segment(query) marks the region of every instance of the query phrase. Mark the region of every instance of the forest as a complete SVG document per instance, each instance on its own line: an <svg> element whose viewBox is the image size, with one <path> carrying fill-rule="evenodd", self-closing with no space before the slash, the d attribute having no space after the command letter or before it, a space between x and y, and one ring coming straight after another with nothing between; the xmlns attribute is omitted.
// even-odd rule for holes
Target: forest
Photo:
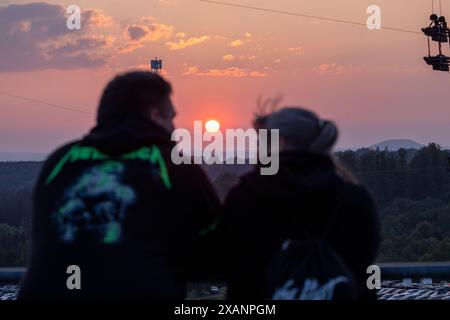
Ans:
<svg viewBox="0 0 450 320"><path fill-rule="evenodd" d="M432 143L419 150L407 150L401 149L396 152L390 152L386 150L373 150L363 149L355 152L351 151L339 152L337 156L341 163L354 174L363 185L367 186L375 198L378 206L382 223L383 242L378 260L391 262L395 261L410 262L435 261L450 261L450 176L449 153L436 144Z"/></svg>
<svg viewBox="0 0 450 320"><path fill-rule="evenodd" d="M376 201L382 223L383 240L378 260L380 262L450 261L450 176L449 153L436 144L432 143L420 150L404 149L397 151L362 149L355 151L345 151L336 153L337 160L356 176L358 181L369 189ZM30 235L32 188L42 162L19 162L17 163L0 163L0 267L25 266L27 259ZM214 174L209 173L222 199L231 185L238 181L238 175L242 173L242 167L225 165L219 168L214 168Z"/></svg>
<svg viewBox="0 0 450 320"><path fill-rule="evenodd" d="M0 267L25 266L28 254L28 250L30 235L32 193L33 186L42 164L41 162L2 162L0 165Z"/></svg>

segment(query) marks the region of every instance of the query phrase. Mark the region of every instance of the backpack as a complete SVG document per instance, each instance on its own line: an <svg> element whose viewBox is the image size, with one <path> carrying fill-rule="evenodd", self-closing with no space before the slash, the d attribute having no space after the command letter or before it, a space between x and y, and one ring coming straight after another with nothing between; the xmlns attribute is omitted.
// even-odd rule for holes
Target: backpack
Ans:
<svg viewBox="0 0 450 320"><path fill-rule="evenodd" d="M265 289L265 298L271 300L352 300L357 298L357 293L354 278L350 270L343 260L331 246L326 238L334 222L337 215L337 209L326 227L319 237L312 237L306 229L302 238L290 237L285 240L281 247L270 260L266 274ZM295 222L292 226L299 226ZM295 231L290 234L296 234Z"/></svg>

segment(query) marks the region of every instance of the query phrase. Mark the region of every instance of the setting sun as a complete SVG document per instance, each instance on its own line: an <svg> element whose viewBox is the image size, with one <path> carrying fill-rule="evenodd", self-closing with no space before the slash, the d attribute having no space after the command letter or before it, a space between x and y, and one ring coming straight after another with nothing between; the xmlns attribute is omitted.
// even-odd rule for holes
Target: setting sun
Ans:
<svg viewBox="0 0 450 320"><path fill-rule="evenodd" d="M210 120L205 123L205 128L208 133L217 133L220 129L220 123L216 120Z"/></svg>

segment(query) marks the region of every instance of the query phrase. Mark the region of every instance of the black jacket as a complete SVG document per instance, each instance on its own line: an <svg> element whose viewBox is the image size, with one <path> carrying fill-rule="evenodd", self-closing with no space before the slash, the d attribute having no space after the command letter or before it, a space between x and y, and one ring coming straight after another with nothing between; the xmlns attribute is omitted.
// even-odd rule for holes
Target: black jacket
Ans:
<svg viewBox="0 0 450 320"><path fill-rule="evenodd" d="M345 261L354 274L358 286L359 298L363 299L374 298L376 293L366 290L366 268L371 265L376 257L380 240L380 224L372 198L363 187L343 181L335 172L335 167L330 157L291 153L281 153L280 158L280 170L275 176L261 176L258 169L243 177L238 185L232 189L226 200L224 215L220 231L229 241L226 259L232 263L228 267L229 299L261 299L266 269L269 260L287 237L294 235L304 236L303 227L314 236L320 236L334 211L338 215L328 236L329 243Z"/></svg>
<svg viewBox="0 0 450 320"><path fill-rule="evenodd" d="M53 153L45 163L35 188L34 201L31 262L19 296L23 299L40 298L147 298L158 299L183 299L186 293L185 288L186 281L197 279L201 272L202 258L206 256L199 248L204 248L202 234L216 221L219 210L219 202L213 189L201 168L193 165L173 165L170 156L173 144L168 133L158 126L148 121L136 119L125 119L115 122L96 127L90 134L80 141L68 144ZM81 290L67 290L66 281L69 276L66 272L68 265L78 265L81 270Z"/></svg>

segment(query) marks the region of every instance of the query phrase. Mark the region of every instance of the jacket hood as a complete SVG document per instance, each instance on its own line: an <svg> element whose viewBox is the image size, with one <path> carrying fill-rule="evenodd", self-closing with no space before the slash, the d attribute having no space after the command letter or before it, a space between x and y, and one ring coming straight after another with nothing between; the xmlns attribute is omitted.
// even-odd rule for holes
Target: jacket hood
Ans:
<svg viewBox="0 0 450 320"><path fill-rule="evenodd" d="M141 118L130 117L125 119L103 122L94 127L89 134L84 137L83 142L89 144L96 146L98 149L106 151L111 154L119 154L130 149L136 148L143 145L152 144L165 145L169 148L175 144L171 141L171 134L160 126L149 120Z"/></svg>

